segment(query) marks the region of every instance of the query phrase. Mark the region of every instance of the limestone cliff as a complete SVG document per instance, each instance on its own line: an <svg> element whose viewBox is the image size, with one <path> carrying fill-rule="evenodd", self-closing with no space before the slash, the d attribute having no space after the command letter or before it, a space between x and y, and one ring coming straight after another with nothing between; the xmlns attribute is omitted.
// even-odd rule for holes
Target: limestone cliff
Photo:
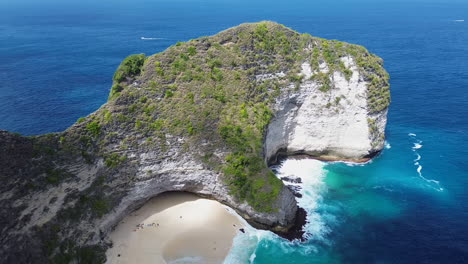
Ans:
<svg viewBox="0 0 468 264"><path fill-rule="evenodd" d="M373 88L371 83L374 78L385 79L385 72L381 75L373 75L360 69L354 57L348 55L339 58L347 73L329 67L326 61L322 61L313 71L309 62L303 62L301 73L305 80L300 83L297 91L286 91L277 99L274 105L275 116L268 126L267 135L265 144L266 156L270 161L274 161L277 154L285 155L306 154L324 160L345 160L359 162L368 160L380 151L384 145L384 137L389 96L388 90L383 91L383 103L372 105L377 99L369 98ZM324 85L313 76L318 74L324 74L328 75L333 86L326 92L320 92Z"/></svg>
<svg viewBox="0 0 468 264"><path fill-rule="evenodd" d="M0 130L0 213L6 217L0 219L0 259L7 263L101 263L108 243L107 233L127 214L158 194L168 191L186 191L217 200L232 207L254 226L285 234L294 225L297 207L293 194L268 168L267 160L274 161L277 154L307 154L321 158L361 160L370 157L382 149L387 108L389 103L388 78L380 60L362 47L336 41L329 41L302 34L270 21L241 25L211 36L176 44L165 51L148 57L142 54L127 57L116 71L108 102L98 110L63 132L25 138Z"/></svg>

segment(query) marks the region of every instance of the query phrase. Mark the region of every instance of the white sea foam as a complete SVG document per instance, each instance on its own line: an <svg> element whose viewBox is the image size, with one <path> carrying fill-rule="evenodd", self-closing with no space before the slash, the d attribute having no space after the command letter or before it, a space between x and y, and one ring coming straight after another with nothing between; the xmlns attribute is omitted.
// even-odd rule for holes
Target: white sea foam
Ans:
<svg viewBox="0 0 468 264"><path fill-rule="evenodd" d="M420 143L414 143L414 145L412 149L415 150L419 149L423 147L422 143L421 145L422 142L418 142Z"/></svg>
<svg viewBox="0 0 468 264"><path fill-rule="evenodd" d="M417 166L417 171L420 176L421 176L421 174L422 166L418 163L420 162L417 162L413 164Z"/></svg>
<svg viewBox="0 0 468 264"><path fill-rule="evenodd" d="M332 161L326 163L330 164L344 164L350 167L361 166L365 166L373 162L373 159L371 159L365 162L360 162L342 161Z"/></svg>
<svg viewBox="0 0 468 264"><path fill-rule="evenodd" d="M253 252L249 259L250 263L253 263L256 257L256 254L254 253Z"/></svg>
<svg viewBox="0 0 468 264"><path fill-rule="evenodd" d="M258 245L261 240L266 239L273 239L277 236L275 234L264 230L258 230L249 225L247 221L240 216L232 209L226 206L226 208L229 212L238 217L238 218L243 225L245 233L239 232L233 240L233 244L230 251L228 255L225 259L223 263L226 264L248 263L252 263L256 256L255 253Z"/></svg>
<svg viewBox="0 0 468 264"><path fill-rule="evenodd" d="M419 161L421 158L421 156L417 153L416 152L417 158L413 161L415 162Z"/></svg>
<svg viewBox="0 0 468 264"><path fill-rule="evenodd" d="M192 256L194 257L185 257L174 260L169 262L169 264L178 264L195 263L204 263L204 261L202 257L196 256Z"/></svg>
<svg viewBox="0 0 468 264"><path fill-rule="evenodd" d="M139 39L144 40L162 40L165 38L160 38L146 37L142 37Z"/></svg>
<svg viewBox="0 0 468 264"><path fill-rule="evenodd" d="M417 141L413 143L412 151L416 154L416 159L414 159L414 164L417 168L416 169L418 176L428 184L428 186L438 191L443 191L444 189L440 186L440 182L436 180L430 179L427 178L423 176L422 171L423 167L420 162L422 158L422 156L417 151L423 147L422 143L424 143L420 140L415 139ZM408 135L414 138L416 137L416 135L411 133Z"/></svg>
<svg viewBox="0 0 468 264"><path fill-rule="evenodd" d="M296 178L297 177L301 178L302 182L298 184L286 183L290 185L296 185L300 187L301 198L297 198L298 205L307 211L306 225L304 226L305 236L306 240L310 238L324 240L329 231L326 223L322 215L317 212L319 205L322 200L322 195L325 190L326 186L324 182L325 172L324 167L325 163L317 160L307 159L302 160L288 159L283 162L277 171L277 175L279 178L284 177Z"/></svg>
<svg viewBox="0 0 468 264"><path fill-rule="evenodd" d="M385 141L385 149L391 149L391 146L389 142Z"/></svg>
<svg viewBox="0 0 468 264"><path fill-rule="evenodd" d="M328 244L327 235L330 231L329 224L336 221L335 217L322 212L317 211L322 201L322 196L326 188L324 181L326 171L324 169L325 163L317 160L308 159L302 160L288 159L275 168L277 172L277 177L301 178L302 183L294 183L286 182L287 185L294 185L301 188L302 198L296 198L299 206L305 209L307 213L306 223L304 227L305 234L305 238L309 240L317 240ZM234 239L232 248L223 264L253 263L256 257L257 248L261 241L267 242L269 241L280 247L282 252L293 252L306 255L317 249L309 244L305 245L298 241L290 242L279 237L274 233L262 230L258 230L252 227L243 219L238 216L245 227L245 233L239 233ZM269 245L267 243L261 243L263 248ZM229 211L237 215L230 207Z"/></svg>

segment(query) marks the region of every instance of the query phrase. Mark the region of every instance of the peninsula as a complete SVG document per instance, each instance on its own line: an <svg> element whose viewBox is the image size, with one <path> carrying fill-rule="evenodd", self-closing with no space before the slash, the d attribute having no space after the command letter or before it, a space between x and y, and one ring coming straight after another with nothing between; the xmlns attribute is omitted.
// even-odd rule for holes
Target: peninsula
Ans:
<svg viewBox="0 0 468 264"><path fill-rule="evenodd" d="M286 237L297 236L300 212L293 194L268 168L282 156L305 155L324 160L366 161L380 152L384 145L387 110L390 102L389 77L383 66L383 61L360 46L299 33L277 23L266 21L239 25L211 36L178 43L155 55L138 54L127 57L115 72L108 102L95 112L79 120L64 132L26 137L0 130L0 243L0 258L7 263L102 263L106 261L106 251L110 246L109 234L121 221L152 198L166 192L187 192L215 200L232 208L254 227L270 230Z"/></svg>

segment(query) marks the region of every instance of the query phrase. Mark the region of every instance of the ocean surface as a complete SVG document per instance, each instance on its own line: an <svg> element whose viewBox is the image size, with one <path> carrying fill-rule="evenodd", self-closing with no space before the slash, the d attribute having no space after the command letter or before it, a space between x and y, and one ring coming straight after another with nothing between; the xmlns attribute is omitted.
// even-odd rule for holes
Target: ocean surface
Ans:
<svg viewBox="0 0 468 264"><path fill-rule="evenodd" d="M362 45L385 60L385 66L391 77L392 102L388 118L386 149L370 163L363 165L328 163L312 160L287 160L277 169L279 175L292 175L303 179L303 197L298 202L310 213L306 227L308 239L306 243L289 243L266 231L248 230L247 235L237 237L226 263L377 263L468 263L468 108L468 21L468 1L435 0L277 1L216 0L117 1L51 1L0 0L0 128L28 135L33 135L64 130L81 117L90 114L106 102L113 73L123 58L134 53L154 54L177 42L212 34L244 22L271 20L281 23L298 31L329 39L336 39Z"/></svg>

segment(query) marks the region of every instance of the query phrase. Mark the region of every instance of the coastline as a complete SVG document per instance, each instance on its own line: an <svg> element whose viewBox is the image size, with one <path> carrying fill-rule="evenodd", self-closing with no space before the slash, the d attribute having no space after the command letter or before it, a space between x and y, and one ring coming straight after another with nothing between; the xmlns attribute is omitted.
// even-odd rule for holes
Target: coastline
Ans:
<svg viewBox="0 0 468 264"><path fill-rule="evenodd" d="M280 152L273 156L269 158L268 165L271 167L279 164L286 159L295 159L299 160L304 159L313 159L326 162L339 162L359 164L365 164L371 161L376 157L382 153L379 151L369 155L368 157L358 158L347 158L339 157L331 155L315 155L304 153L286 153Z"/></svg>
<svg viewBox="0 0 468 264"><path fill-rule="evenodd" d="M244 228L238 217L230 212L227 207L213 200L205 199L189 193L164 193L150 200L142 207L124 218L115 228L110 235L113 245L106 253L108 263L184 263L189 260L193 263L221 263L229 253L234 237L241 232L240 229Z"/></svg>

